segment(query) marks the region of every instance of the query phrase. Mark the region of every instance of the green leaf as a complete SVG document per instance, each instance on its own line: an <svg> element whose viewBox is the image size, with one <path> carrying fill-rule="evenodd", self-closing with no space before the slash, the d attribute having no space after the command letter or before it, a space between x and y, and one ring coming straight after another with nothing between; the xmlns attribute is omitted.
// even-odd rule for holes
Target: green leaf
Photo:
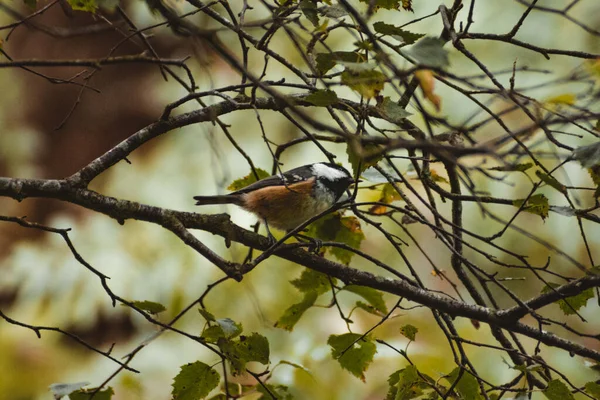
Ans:
<svg viewBox="0 0 600 400"><path fill-rule="evenodd" d="M73 10L78 10L93 13L95 13L98 8L98 5L95 0L67 0L68 4L70 5Z"/></svg>
<svg viewBox="0 0 600 400"><path fill-rule="evenodd" d="M157 314L166 310L165 306L159 303L145 300L146 301L132 301L132 304L138 308L147 312L151 314Z"/></svg>
<svg viewBox="0 0 600 400"><path fill-rule="evenodd" d="M359 72L353 72L348 66L341 75L341 82L357 92L362 96L366 98L371 98L377 96L384 87L387 78L382 72L374 70L367 70Z"/></svg>
<svg viewBox="0 0 600 400"><path fill-rule="evenodd" d="M256 167L256 172L258 176L258 180L251 170L250 174L242 178L236 180L231 183L227 188L227 190L236 191L241 189L257 181L265 178L271 175L264 170Z"/></svg>
<svg viewBox="0 0 600 400"><path fill-rule="evenodd" d="M423 65L436 68L443 68L449 66L448 51L443 48L445 42L441 39L430 37L424 37L418 41L409 48L405 50L401 50L402 53L410 58L417 64Z"/></svg>
<svg viewBox="0 0 600 400"><path fill-rule="evenodd" d="M92 399L92 395L94 400L110 400L114 394L114 390L110 387L106 387L108 388L101 390L94 394L97 388L93 388L75 391L69 394L69 400L88 400Z"/></svg>
<svg viewBox="0 0 600 400"><path fill-rule="evenodd" d="M600 386L598 383L594 382L589 382L585 384L585 391L597 399L600 399Z"/></svg>
<svg viewBox="0 0 600 400"><path fill-rule="evenodd" d="M530 197L526 204L523 208L524 211L541 216L543 220L548 217L549 207L548 199L542 194L538 194ZM513 201L513 206L520 207L524 203L525 199L518 199Z"/></svg>
<svg viewBox="0 0 600 400"><path fill-rule="evenodd" d="M351 292L360 296L365 300L373 307L378 311L383 314L387 314L388 312L386 305L383 299L383 294L379 291L369 287L354 285L345 285L342 290Z"/></svg>
<svg viewBox="0 0 600 400"><path fill-rule="evenodd" d="M380 311L379 311L374 307L361 301L357 301L355 304L355 307L363 310L369 313L375 315L380 316L382 315Z"/></svg>
<svg viewBox="0 0 600 400"><path fill-rule="evenodd" d="M315 2L311 0L300 0L299 6L304 15L315 27L319 27L319 20L318 16L317 9Z"/></svg>
<svg viewBox="0 0 600 400"><path fill-rule="evenodd" d="M412 114L386 96L383 100L377 107L379 111L382 118L390 122L399 123L403 120L408 117Z"/></svg>
<svg viewBox="0 0 600 400"><path fill-rule="evenodd" d="M219 347L231 365L232 373L236 375L242 372L245 368L246 363L253 361L259 362L263 364L268 364L270 354L269 343L267 338L257 333L253 333L249 336L240 336L238 340L233 341L221 338L218 342Z"/></svg>
<svg viewBox="0 0 600 400"><path fill-rule="evenodd" d="M383 153L375 157L369 158L368 160L360 156L355 150L355 145L359 145L357 143L349 142L347 146L346 150L348 157L348 161L352 164L353 172L357 172L359 175L367 169L377 164L383 157ZM362 147L363 155L367 156L368 155L381 150L380 146L373 144L367 144Z"/></svg>
<svg viewBox="0 0 600 400"><path fill-rule="evenodd" d="M316 56L316 65L321 74L325 74L339 62L351 62L358 63L366 61L365 56L362 55L356 52L345 52L339 51L341 52L319 53Z"/></svg>
<svg viewBox="0 0 600 400"><path fill-rule="evenodd" d="M331 286L330 281L327 275L317 271L306 268L302 271L300 278L291 281L291 284L295 287L300 291L306 293L306 292L315 291L319 295L327 292L331 290ZM336 280L333 277L332 280L335 284Z"/></svg>
<svg viewBox="0 0 600 400"><path fill-rule="evenodd" d="M562 312L566 315L571 315L575 314L579 309L587 304L588 300L594 297L594 293L593 288L589 288L576 295L561 299L556 302L559 306ZM562 285L559 284L548 282L550 283L542 289L542 293L547 293L552 291L552 288L556 288Z"/></svg>
<svg viewBox="0 0 600 400"><path fill-rule="evenodd" d="M339 99L335 91L327 90L317 90L304 98L304 100L316 106L325 107L334 104L338 103Z"/></svg>
<svg viewBox="0 0 600 400"><path fill-rule="evenodd" d="M313 306L319 294L315 291L310 291L305 293L303 300L299 303L293 305L284 311L284 313L278 320L274 326L285 330L292 331L295 325L299 320L302 316L304 312Z"/></svg>
<svg viewBox="0 0 600 400"><path fill-rule="evenodd" d="M377 9L382 8L390 10L397 10L400 6L400 0L376 0L374 1L375 9ZM371 0L360 0L361 2L369 4Z"/></svg>
<svg viewBox="0 0 600 400"><path fill-rule="evenodd" d="M503 171L508 172L515 171L524 172L533 167L533 163L529 162L528 163L514 164L508 164L496 167L490 168L490 170L499 171Z"/></svg>
<svg viewBox="0 0 600 400"><path fill-rule="evenodd" d="M268 384L260 385L260 384L256 386L256 392L263 394L260 400L268 400L273 399L273 395L278 400L291 400L294 398L289 391L288 387L284 385L274 385Z"/></svg>
<svg viewBox="0 0 600 400"><path fill-rule="evenodd" d="M543 393L549 400L575 400L572 394L565 384L559 380L555 379L550 381L547 386Z"/></svg>
<svg viewBox="0 0 600 400"><path fill-rule="evenodd" d="M220 338L232 339L240 334L243 330L242 325L228 318L220 319L215 321L217 325L213 325L208 327L203 331L202 336L207 342L212 343L217 343Z"/></svg>
<svg viewBox="0 0 600 400"><path fill-rule="evenodd" d="M172 394L173 400L196 400L206 397L218 384L220 380L219 374L210 366L199 361L197 361L182 366L180 371L172 383Z"/></svg>
<svg viewBox="0 0 600 400"><path fill-rule="evenodd" d="M388 35L401 40L406 44L412 44L425 35L423 34L417 34L401 29L400 27L382 22L376 22L373 26L375 31L383 35Z"/></svg>
<svg viewBox="0 0 600 400"><path fill-rule="evenodd" d="M347 333L340 335L331 335L328 340L328 344L332 347L332 357L340 363L341 367L347 370L364 382L365 378L364 373L373 359L376 350L376 346L368 336L361 339L362 335L353 333Z"/></svg>
<svg viewBox="0 0 600 400"><path fill-rule="evenodd" d="M212 322L216 321L216 319L213 314L206 310L206 309L201 308L200 307L199 312L207 321Z"/></svg>
<svg viewBox="0 0 600 400"><path fill-rule="evenodd" d="M266 365L269 363L270 352L269 343L267 338L257 333L253 333L249 336L240 336L239 341L239 346L240 350L244 353L245 357L248 361L256 361Z"/></svg>
<svg viewBox="0 0 600 400"><path fill-rule="evenodd" d="M589 168L600 164L600 141L589 145L579 147L572 152L570 159L578 160L584 168Z"/></svg>
<svg viewBox="0 0 600 400"><path fill-rule="evenodd" d="M423 393L419 384L424 381L419 377L417 368L413 365L410 365L405 368L397 371L390 375L388 379L388 382L390 386L385 400L408 400L416 398L422 395Z"/></svg>
<svg viewBox="0 0 600 400"><path fill-rule="evenodd" d="M539 170L536 170L536 177L537 175L542 181L555 189L560 192L564 194L568 193L567 192L566 186L562 184L557 180L553 177L544 173Z"/></svg>
<svg viewBox="0 0 600 400"><path fill-rule="evenodd" d="M362 231L359 220L355 217L342 217L340 213L331 213L308 226L306 234L311 237L320 239L326 241L333 241L345 244L356 249L360 248L360 244L365 237ZM336 247L330 247L326 250L344 264L349 264L354 254L352 251Z"/></svg>
<svg viewBox="0 0 600 400"><path fill-rule="evenodd" d="M37 0L23 0L24 4L28 7L34 10L36 9L37 4Z"/></svg>
<svg viewBox="0 0 600 400"><path fill-rule="evenodd" d="M593 181L593 182L596 186L600 186L600 163L599 165L595 165L588 168L588 172Z"/></svg>
<svg viewBox="0 0 600 400"><path fill-rule="evenodd" d="M407 338L412 341L415 341L418 330L415 326L408 324L400 328L400 333Z"/></svg>
<svg viewBox="0 0 600 400"><path fill-rule="evenodd" d="M460 394L462 399L467 400L479 400L485 398L479 393L480 388L478 384L477 379L469 372L465 370L459 380L454 389ZM460 372L460 368L456 367L446 378L452 385L458 379Z"/></svg>

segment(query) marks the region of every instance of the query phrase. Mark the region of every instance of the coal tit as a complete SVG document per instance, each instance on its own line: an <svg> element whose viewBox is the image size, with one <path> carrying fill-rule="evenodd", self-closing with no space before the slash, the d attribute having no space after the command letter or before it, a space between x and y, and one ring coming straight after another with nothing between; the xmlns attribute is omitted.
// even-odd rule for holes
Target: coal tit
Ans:
<svg viewBox="0 0 600 400"><path fill-rule="evenodd" d="M268 227L276 228L287 231L294 229L309 219L325 211L334 205L350 185L356 182L352 176L345 168L333 163L314 163L295 168L281 174L268 177L251 184L239 190L226 195L204 196L195 196L196 205L219 204L234 204L258 216L265 224L270 238L273 239Z"/></svg>

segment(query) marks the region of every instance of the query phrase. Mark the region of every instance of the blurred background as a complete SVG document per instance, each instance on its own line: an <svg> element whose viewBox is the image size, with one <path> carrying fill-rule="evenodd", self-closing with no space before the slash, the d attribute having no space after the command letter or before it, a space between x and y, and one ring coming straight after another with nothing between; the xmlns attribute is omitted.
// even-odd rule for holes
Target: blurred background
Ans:
<svg viewBox="0 0 600 400"><path fill-rule="evenodd" d="M0 67L0 176L31 178L61 178L72 174L125 138L159 118L165 106L188 93L173 80L164 81L156 64L103 66L88 82L97 92L65 84L55 84L26 70ZM381 345L363 384L331 359L327 337L348 330L335 308L312 308L291 333L272 326L285 309L302 298L288 281L299 276L303 267L272 257L240 282L225 282L207 296L206 305L218 318L228 317L243 324L245 332L261 331L270 340L272 364L284 359L306 367L306 371L284 366L277 368L272 381L293 386L291 391L298 399L381 399L387 391L387 376L407 363L392 350ZM0 222L0 310L16 320L33 325L59 327L106 351L114 344L113 355L120 358L156 332L154 327L126 307L113 307L97 278L77 262L60 236ZM28 199L21 202L0 198L0 215L19 216L57 228L71 228L70 237L81 256L95 268L111 277L109 283L114 292L127 299L158 301L168 308L158 318L167 322L223 274L165 230L144 222L128 221L122 226L105 216L64 203L43 199ZM129 156L130 164L120 162L92 182L92 189L107 195L176 210L195 211L192 195L223 193L230 182L249 173L249 166L215 125L206 123L178 129L153 140ZM116 370L116 364L55 332L43 332L39 340L33 331L0 321L0 400L49 399L48 386L53 383L87 381L97 386ZM112 383L116 399L170 399L171 383L182 364L200 359L212 365L219 359L191 341L166 332L141 352L131 364L142 373L122 372ZM70 59L103 58L123 37L113 31L75 37L58 37L21 25L12 32L2 30L3 49L15 59ZM373 333L402 350L409 343L397 330L408 322L419 328L416 342L410 344L408 356L420 369L437 379L455 367L446 341L425 307L399 313ZM554 56L549 61L539 54L499 42L470 41L469 50L496 71L510 69L516 59L519 66L547 70L550 74L518 73L518 85L531 86L582 68L582 59ZM207 48L192 48L185 38L174 36L168 28L154 29L151 43L163 58L193 57L189 64L201 90L238 83L240 77ZM599 53L600 40L560 16L533 12L517 37L540 46ZM554 214L544 222L536 215L522 215L516 221L585 265L587 257L575 219ZM253 110L224 115L232 135L258 166L270 172L272 161ZM500 33L510 30L526 7L513 0L477 2L473 32ZM504 362L504 354L469 346L471 358L483 366L480 371L500 384L516 374ZM599 377L577 357L544 348L543 354L579 385ZM460 125L478 106L440 84L436 91L442 98L442 115ZM76 28L103 21L81 11L67 17L60 7L53 7L34 20L46 26ZM531 263L542 266L550 254L559 271L561 258L517 234L509 232L500 243L530 256ZM411 224L410 231L438 267L449 271L449 251L438 243L427 227ZM294 125L277 113L260 112L270 140L278 144L302 135ZM366 228L362 249L406 273L403 263L374 230ZM506 197L521 198L529 193L528 178L521 174L510 178L511 186L487 180L477 181L481 189ZM450 285L431 274L432 266L414 244L405 251L429 288L450 292ZM439 1L414 1L414 14L379 11L376 18L398 25L434 12ZM326 159L312 144L302 144L283 154L284 169ZM142 1L125 1L122 6L139 28L162 21ZM226 258L241 262L247 250L237 244L228 249L221 238L197 232L203 242ZM570 15L600 30L600 2L581 1ZM481 217L475 204L465 210L466 225L482 234L492 234L501 226ZM457 319L456 324L462 337L495 344L486 326L476 329L468 320ZM462 76L481 73L473 64L450 48L451 71ZM569 163L562 172L574 186L591 186L590 177L579 164ZM202 212L229 212L234 222L246 228L255 222L253 217L235 207L205 207ZM297 66L301 59L284 35L276 36L271 46ZM410 31L438 36L443 26L438 15L410 26ZM354 332L364 332L379 321L379 317L359 312L352 315ZM569 84L532 90L529 95L539 100L574 90ZM540 293L541 285L516 280L509 287L526 299ZM67 80L86 68L37 68L38 73ZM188 315L177 327L199 335L204 322L196 315ZM600 327L598 315L585 307L581 313L589 322L584 329L596 333ZM600 227L584 222L592 250L600 244ZM329 43L336 49L349 49L354 38L337 35ZM343 145L330 144L326 145L344 165L349 166ZM139 54L144 49L125 42L114 54ZM515 112L503 117L512 128L523 125L523 115ZM32 11L19 1L0 1L25 16ZM270 79L289 78L285 70L271 62ZM540 190L555 204L565 201L550 188ZM0 9L0 26L15 22L15 17ZM199 14L192 19L197 25L212 27L213 22ZM479 138L498 136L495 126L481 130ZM224 43L236 43L236 36L225 31L220 37ZM508 219L515 210L499 207L496 214ZM351 266L382 273L356 259ZM348 294L339 300L349 308L355 298ZM254 54L250 62L260 71L262 59ZM251 18L267 18L258 5ZM198 107L194 102L177 109L181 113ZM565 3L558 0L538 2L550 7ZM360 198L376 200L377 195L364 191ZM566 320L575 328L580 320L570 317ZM187 10L185 3L175 3L181 13ZM389 296L384 297L391 307L397 300ZM344 97L357 99L356 94L343 92ZM504 74L501 82L507 84L511 74ZM580 201L594 205L590 195ZM576 339L598 348L597 342ZM390 227L391 231L403 236L401 229ZM547 312L561 314L554 305ZM523 340L531 350L536 344ZM38 9L50 2L39 2Z"/></svg>

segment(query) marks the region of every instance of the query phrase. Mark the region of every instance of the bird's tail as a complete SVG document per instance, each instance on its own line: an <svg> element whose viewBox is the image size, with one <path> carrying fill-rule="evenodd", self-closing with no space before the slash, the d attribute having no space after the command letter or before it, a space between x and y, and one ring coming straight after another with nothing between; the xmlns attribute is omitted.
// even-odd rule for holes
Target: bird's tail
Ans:
<svg viewBox="0 0 600 400"><path fill-rule="evenodd" d="M193 196L196 201L196 205L202 205L223 204L232 204L236 205L241 206L243 202L241 195L230 194L228 195L224 195L202 196Z"/></svg>

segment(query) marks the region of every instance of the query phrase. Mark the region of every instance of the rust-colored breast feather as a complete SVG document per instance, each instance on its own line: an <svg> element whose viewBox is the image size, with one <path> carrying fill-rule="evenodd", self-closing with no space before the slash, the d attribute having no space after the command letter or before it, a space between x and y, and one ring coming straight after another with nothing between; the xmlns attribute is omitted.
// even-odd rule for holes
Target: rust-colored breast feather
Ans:
<svg viewBox="0 0 600 400"><path fill-rule="evenodd" d="M253 191L244 195L244 203L243 208L256 214L267 221L269 225L276 228L285 230L294 228L303 222L306 218L304 217L305 213L306 200L311 198L315 177L304 181L291 184L287 186L272 186Z"/></svg>

